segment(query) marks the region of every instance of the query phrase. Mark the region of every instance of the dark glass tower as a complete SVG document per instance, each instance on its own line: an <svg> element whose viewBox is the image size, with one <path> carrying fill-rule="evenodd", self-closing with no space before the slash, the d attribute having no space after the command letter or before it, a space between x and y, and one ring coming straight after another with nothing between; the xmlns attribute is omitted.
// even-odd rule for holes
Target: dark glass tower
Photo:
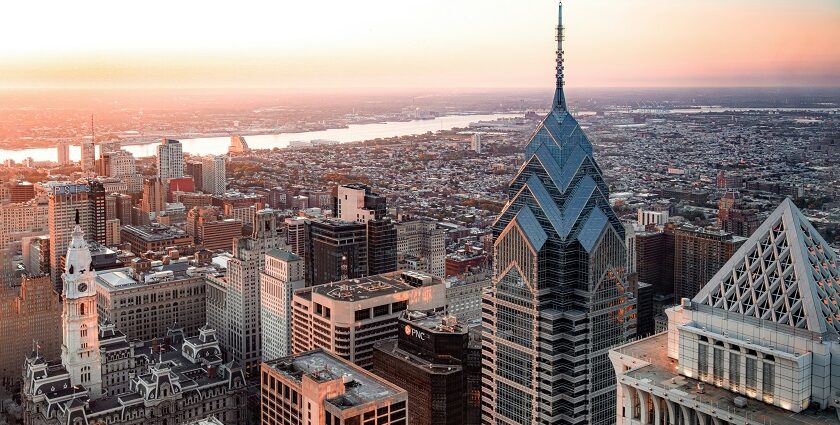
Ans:
<svg viewBox="0 0 840 425"><path fill-rule="evenodd" d="M590 142L568 110L563 91L562 4L558 32L556 88L552 108L526 146L525 161L509 185L509 200L494 225L494 274L492 291L485 296L483 311L483 424L609 424L615 421L615 373L608 357L608 350L635 334L635 296L625 279L625 261L624 228L609 205L608 188L594 159Z"/></svg>

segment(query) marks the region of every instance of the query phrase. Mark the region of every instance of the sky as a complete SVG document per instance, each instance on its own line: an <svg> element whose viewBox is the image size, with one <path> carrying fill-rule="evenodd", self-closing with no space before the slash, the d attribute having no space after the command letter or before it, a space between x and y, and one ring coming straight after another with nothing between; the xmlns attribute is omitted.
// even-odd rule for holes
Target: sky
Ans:
<svg viewBox="0 0 840 425"><path fill-rule="evenodd" d="M33 0L9 2L0 7L5 17L0 33L0 88L44 87L83 88L206 87L231 88L277 87L304 91L392 91L437 88L470 89L540 88L553 86L557 2L553 0L316 0L236 1L146 0L141 2L93 1L78 2ZM568 87L715 87L840 86L840 0L567 0L564 5L566 77Z"/></svg>

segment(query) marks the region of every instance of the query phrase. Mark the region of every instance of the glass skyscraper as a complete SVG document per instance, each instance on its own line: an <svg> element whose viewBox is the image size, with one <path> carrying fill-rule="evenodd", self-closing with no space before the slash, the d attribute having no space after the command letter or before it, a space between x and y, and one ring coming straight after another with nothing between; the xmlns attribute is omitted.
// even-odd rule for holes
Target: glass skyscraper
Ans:
<svg viewBox="0 0 840 425"><path fill-rule="evenodd" d="M615 421L615 375L608 356L608 350L635 334L635 292L626 283L624 229L609 203L608 188L594 159L590 142L568 110L563 91L562 4L558 32L556 88L552 108L527 144L524 163L509 184L509 200L493 227L495 260L492 290L483 299L483 424L609 424Z"/></svg>

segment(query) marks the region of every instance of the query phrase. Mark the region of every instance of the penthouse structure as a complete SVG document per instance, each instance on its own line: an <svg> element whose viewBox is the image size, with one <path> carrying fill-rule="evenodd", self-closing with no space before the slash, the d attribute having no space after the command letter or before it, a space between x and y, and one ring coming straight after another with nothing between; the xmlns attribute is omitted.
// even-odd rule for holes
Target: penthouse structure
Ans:
<svg viewBox="0 0 840 425"><path fill-rule="evenodd" d="M610 355L618 380L616 421L619 425L630 424L783 424L814 425L840 422L838 395L839 390L837 353L840 348L840 308L836 303L840 280L837 255L790 200L786 199L692 299L683 298L681 304L667 310L668 331L612 350Z"/></svg>
<svg viewBox="0 0 840 425"><path fill-rule="evenodd" d="M296 354L321 347L365 368L372 366L374 344L385 339L395 338L398 334L397 321L402 312L408 310L442 310L445 306L445 287L439 278L417 272L395 272L386 274L347 280L297 290L292 299L292 352Z"/></svg>
<svg viewBox="0 0 840 425"><path fill-rule="evenodd" d="M407 425L407 396L406 391L323 349L318 349L262 363L260 385L260 416L262 425L313 424Z"/></svg>

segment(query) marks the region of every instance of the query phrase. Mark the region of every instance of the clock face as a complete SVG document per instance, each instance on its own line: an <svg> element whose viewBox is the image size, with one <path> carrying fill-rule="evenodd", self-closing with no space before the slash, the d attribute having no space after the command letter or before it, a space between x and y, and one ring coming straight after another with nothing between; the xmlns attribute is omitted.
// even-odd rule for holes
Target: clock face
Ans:
<svg viewBox="0 0 840 425"><path fill-rule="evenodd" d="M77 288L79 292L85 292L87 289L87 284L83 282L79 284Z"/></svg>

